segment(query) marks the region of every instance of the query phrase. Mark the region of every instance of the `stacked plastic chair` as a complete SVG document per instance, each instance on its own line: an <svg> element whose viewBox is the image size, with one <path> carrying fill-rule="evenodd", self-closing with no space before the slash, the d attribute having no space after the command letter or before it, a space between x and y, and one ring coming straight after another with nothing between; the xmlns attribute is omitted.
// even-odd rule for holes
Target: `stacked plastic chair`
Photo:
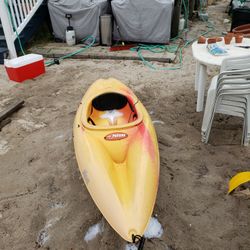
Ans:
<svg viewBox="0 0 250 250"><path fill-rule="evenodd" d="M201 132L202 136L202 140L205 144L208 142L213 120L215 113L218 113L235 116L243 118L244 122L243 125L242 142L246 147L249 143L250 137L250 59L249 55L244 57L239 57L227 58L223 60L220 74L214 77L211 82L210 86L208 90L207 99L203 119Z"/></svg>

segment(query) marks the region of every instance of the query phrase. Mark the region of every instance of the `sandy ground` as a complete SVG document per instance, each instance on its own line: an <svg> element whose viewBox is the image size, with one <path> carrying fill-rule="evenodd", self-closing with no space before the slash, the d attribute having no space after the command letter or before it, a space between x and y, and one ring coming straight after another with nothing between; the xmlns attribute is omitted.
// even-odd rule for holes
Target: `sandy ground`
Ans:
<svg viewBox="0 0 250 250"><path fill-rule="evenodd" d="M250 148L240 146L242 127L242 120L218 115L213 125L210 142L207 146L201 143L200 131L203 113L195 113L196 95L194 88L194 78L195 64L190 47L184 50L184 64L182 70L170 71L153 71L138 62L129 61L65 60L61 65L47 68L46 74L34 80L29 80L22 84L16 84L8 80L4 68L0 65L0 110L13 100L24 99L26 106L12 116L12 121L0 133L0 249L76 249L103 250L124 249L126 243L103 219L86 189L77 167L72 140L72 125L78 104L83 95L92 82L99 78L116 77L131 87L152 115L152 119L164 122L155 124L158 137L161 160L161 171L158 195L154 211L165 231L161 239L154 239L146 242L145 249L215 250L248 250L250 245L250 219L249 215L250 203L249 196L226 195L229 178L240 171L249 170L250 156ZM211 7L209 12L217 28L223 30L223 23L226 1ZM83 238L89 227L101 221L104 223L104 232L87 244ZM190 39L206 29L202 22L196 21L191 24ZM209 67L209 79L219 70ZM157 66L164 66L159 62Z"/></svg>

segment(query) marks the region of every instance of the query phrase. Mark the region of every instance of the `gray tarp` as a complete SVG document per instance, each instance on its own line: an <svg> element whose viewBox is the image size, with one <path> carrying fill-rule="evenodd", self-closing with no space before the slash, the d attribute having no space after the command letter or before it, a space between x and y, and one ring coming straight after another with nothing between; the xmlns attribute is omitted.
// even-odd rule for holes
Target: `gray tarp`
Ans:
<svg viewBox="0 0 250 250"><path fill-rule="evenodd" d="M245 8L250 8L250 1L249 0L244 2L239 0L233 0L232 4L233 8L234 9L238 8L242 8L247 7Z"/></svg>
<svg viewBox="0 0 250 250"><path fill-rule="evenodd" d="M91 35L96 38L96 42L99 42L100 38L99 31L99 16L107 13L108 9L108 4L107 0L48 0L48 7L53 29L54 35L55 37L65 41L65 35L66 29L68 25L68 19L65 18L65 14L72 14L71 23L76 33L76 38L78 41L84 38L89 35Z"/></svg>
<svg viewBox="0 0 250 250"><path fill-rule="evenodd" d="M114 40L133 41L137 42L160 43L165 43L169 41L170 37L171 24L173 5L173 0L112 0L112 11L120 31L120 35L116 28L113 35Z"/></svg>

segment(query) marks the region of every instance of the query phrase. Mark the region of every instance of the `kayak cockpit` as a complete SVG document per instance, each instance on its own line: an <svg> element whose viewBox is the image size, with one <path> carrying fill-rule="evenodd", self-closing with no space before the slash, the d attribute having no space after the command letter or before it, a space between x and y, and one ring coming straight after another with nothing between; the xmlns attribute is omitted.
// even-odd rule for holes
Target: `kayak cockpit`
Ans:
<svg viewBox="0 0 250 250"><path fill-rule="evenodd" d="M116 126L120 126L128 124L133 122L137 120L138 116L134 103L129 100L126 96L119 93L104 93L94 98L90 104L88 109L87 121L90 125L97 126L105 127Z"/></svg>

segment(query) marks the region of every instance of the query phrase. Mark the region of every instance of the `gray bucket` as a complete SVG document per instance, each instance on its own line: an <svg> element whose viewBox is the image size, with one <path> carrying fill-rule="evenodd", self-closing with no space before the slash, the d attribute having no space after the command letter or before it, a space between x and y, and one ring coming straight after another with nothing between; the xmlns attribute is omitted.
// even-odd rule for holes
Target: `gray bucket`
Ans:
<svg viewBox="0 0 250 250"><path fill-rule="evenodd" d="M104 45L111 46L112 44L112 15L104 15L100 16L100 26L101 44Z"/></svg>

